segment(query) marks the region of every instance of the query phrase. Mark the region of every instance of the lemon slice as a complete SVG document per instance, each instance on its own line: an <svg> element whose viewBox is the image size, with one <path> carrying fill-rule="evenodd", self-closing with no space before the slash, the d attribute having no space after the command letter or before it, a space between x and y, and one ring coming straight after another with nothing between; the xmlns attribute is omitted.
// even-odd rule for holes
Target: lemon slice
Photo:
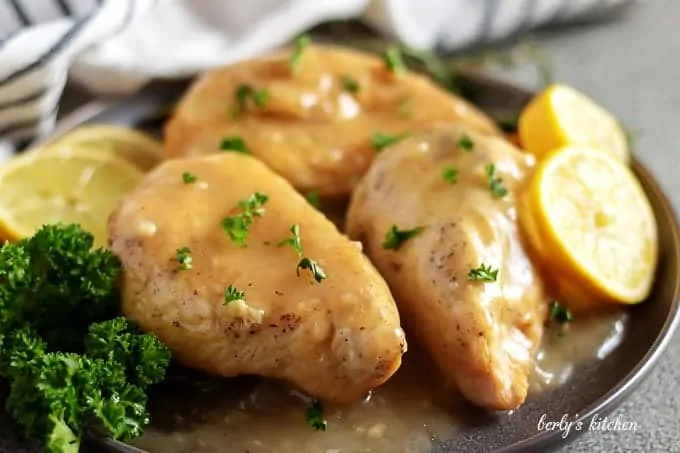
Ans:
<svg viewBox="0 0 680 453"><path fill-rule="evenodd" d="M647 297L650 291L657 263L658 245L656 220L646 195L631 170L618 159L589 147L572 146L560 149L546 156L538 165L521 196L518 206L520 222L526 237L555 285L556 295L573 310L591 309L603 302L615 302L627 304L639 303Z"/></svg>
<svg viewBox="0 0 680 453"><path fill-rule="evenodd" d="M536 156L540 160L549 152L566 145L582 145L596 148L614 157L623 162L628 163L630 158L626 134L613 116L586 96L574 89L563 85L551 85L533 99L520 114L518 128L520 140L524 149Z"/></svg>
<svg viewBox="0 0 680 453"><path fill-rule="evenodd" d="M163 160L163 146L159 141L147 134L133 129L114 125L101 124L82 126L72 130L48 143L43 149L47 152L55 147L68 146L84 146L95 152L99 150L116 153L136 165L144 171L148 171Z"/></svg>
<svg viewBox="0 0 680 453"><path fill-rule="evenodd" d="M94 235L96 246L106 246L106 224L110 213L124 194L133 188L142 176L142 172L124 159L108 154L85 152L74 148L66 155L43 153L28 153L11 159L0 167L0 235L7 240L14 240L31 235L43 224L62 222L79 224Z"/></svg>

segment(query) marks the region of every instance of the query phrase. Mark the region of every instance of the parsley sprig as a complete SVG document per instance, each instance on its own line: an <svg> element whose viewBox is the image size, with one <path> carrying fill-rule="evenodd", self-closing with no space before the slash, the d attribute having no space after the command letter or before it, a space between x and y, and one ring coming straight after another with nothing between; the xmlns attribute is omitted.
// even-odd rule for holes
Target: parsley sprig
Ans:
<svg viewBox="0 0 680 453"><path fill-rule="evenodd" d="M496 177L496 169L494 164L487 164L485 167L485 171L488 185L491 192L494 197L500 198L504 197L508 193L506 188L502 184L502 180L500 177Z"/></svg>
<svg viewBox="0 0 680 453"><path fill-rule="evenodd" d="M458 142L458 147L465 151L469 152L473 151L475 145L474 142L471 137L467 134L463 134L460 138Z"/></svg>
<svg viewBox="0 0 680 453"><path fill-rule="evenodd" d="M572 313L565 306L561 304L557 301L551 301L549 305L549 312L551 320L552 320L560 324L564 324L568 323L572 321Z"/></svg>
<svg viewBox="0 0 680 453"><path fill-rule="evenodd" d="M194 183L197 179L198 178L194 175L188 172L183 172L182 175L182 179L184 183L185 184L189 184Z"/></svg>
<svg viewBox="0 0 680 453"><path fill-rule="evenodd" d="M243 212L224 218L221 222L221 227L233 242L240 247L246 246L247 239L249 234L249 230L256 217L262 217L265 212L264 206L268 200L267 196L258 192L255 192L247 198L239 201L237 208Z"/></svg>
<svg viewBox="0 0 680 453"><path fill-rule="evenodd" d="M184 247L177 249L176 254L176 259L179 264L178 270L190 270L193 264L192 262L191 249L185 245Z"/></svg>
<svg viewBox="0 0 680 453"><path fill-rule="evenodd" d="M442 178L447 182L454 184L458 181L459 174L459 170L456 166L452 165L447 165L442 171Z"/></svg>
<svg viewBox="0 0 680 453"><path fill-rule="evenodd" d="M239 291L232 285L230 284L225 291L224 299L225 299L224 306L234 301L241 300L245 301L245 292Z"/></svg>
<svg viewBox="0 0 680 453"><path fill-rule="evenodd" d="M404 75L406 71L406 66L403 59L402 50L397 46L393 45L388 47L385 51L383 58L385 62L386 68L396 76L400 77Z"/></svg>
<svg viewBox="0 0 680 453"><path fill-rule="evenodd" d="M239 137L226 137L221 140L220 145L220 149L223 151L229 151L238 153L243 154L252 154L251 150L248 147L243 139Z"/></svg>
<svg viewBox="0 0 680 453"><path fill-rule="evenodd" d="M292 236L281 241L277 246L288 246L292 248L300 259L296 267L296 273L299 278L300 274L300 270L309 270L317 283L321 283L327 276L325 272L317 262L306 256L305 258L301 240L299 224L294 224L290 229Z"/></svg>
<svg viewBox="0 0 680 453"><path fill-rule="evenodd" d="M327 427L327 422L324 416L324 411L322 403L318 399L314 399L309 406L306 411L305 416L306 421L309 426L319 431L326 431Z"/></svg>
<svg viewBox="0 0 680 453"><path fill-rule="evenodd" d="M471 269L468 274L468 280L473 281L480 281L491 282L497 280L498 273L498 269L493 269L490 265L486 265L482 263L478 268Z"/></svg>
<svg viewBox="0 0 680 453"><path fill-rule="evenodd" d="M283 240L279 242L278 246L289 246L295 251L298 256L301 256L303 253L301 242L300 230L298 224L294 224L291 228L292 237Z"/></svg>
<svg viewBox="0 0 680 453"><path fill-rule="evenodd" d="M296 273L299 278L301 270L310 270L314 279L317 283L321 283L327 276L325 272L317 262L307 257L303 257L298 263L296 269Z"/></svg>
<svg viewBox="0 0 680 453"><path fill-rule="evenodd" d="M398 250L402 245L406 241L418 235L424 230L425 226L419 226L412 229L406 230L399 230L396 225L392 225L386 234L384 241L382 244L382 248L388 250Z"/></svg>
<svg viewBox="0 0 680 453"><path fill-rule="evenodd" d="M355 79L348 75L343 75L341 78L341 82L344 90L348 92L355 93L359 92L359 84L356 79Z"/></svg>
<svg viewBox="0 0 680 453"><path fill-rule="evenodd" d="M408 137L410 133L406 132L399 134L390 134L379 132L373 134L370 138L371 147L377 152L381 151L385 148L390 146Z"/></svg>
<svg viewBox="0 0 680 453"><path fill-rule="evenodd" d="M318 209L319 209L321 203L320 199L320 195L318 191L310 191L305 197L307 200L309 204Z"/></svg>
<svg viewBox="0 0 680 453"><path fill-rule="evenodd" d="M232 115L235 119L247 111L250 100L256 108L264 108L270 96L269 91L265 89L256 90L252 86L243 84L237 87L234 94L236 105L232 110Z"/></svg>
<svg viewBox="0 0 680 453"><path fill-rule="evenodd" d="M300 67L301 59L304 53L307 48L311 43L311 38L306 34L304 34L295 39L294 44L294 48L289 58L288 63L289 67L294 74L299 73Z"/></svg>

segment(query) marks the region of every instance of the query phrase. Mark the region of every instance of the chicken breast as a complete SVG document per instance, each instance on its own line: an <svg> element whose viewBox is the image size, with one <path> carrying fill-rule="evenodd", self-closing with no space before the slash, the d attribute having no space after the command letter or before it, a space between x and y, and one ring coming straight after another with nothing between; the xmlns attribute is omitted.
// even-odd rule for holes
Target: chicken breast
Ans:
<svg viewBox="0 0 680 453"><path fill-rule="evenodd" d="M317 191L323 196L347 196L369 165L374 155L370 140L375 133L396 134L413 132L435 120L459 122L475 130L490 134L499 133L493 121L469 103L441 89L426 77L408 72L399 76L387 69L384 62L378 57L342 48L311 46L303 52L298 62L298 72L291 71L288 52L244 62L209 72L194 84L181 101L165 128L166 153L168 157L184 156L218 152L223 138L240 138L253 154L301 191Z"/></svg>
<svg viewBox="0 0 680 453"><path fill-rule="evenodd" d="M399 367L406 344L395 303L383 279L360 250L361 245L346 238L286 182L253 157L233 153L169 160L147 175L141 184L123 200L110 217L108 227L110 247L122 262L122 312L144 330L154 332L171 349L174 358L185 365L223 376L251 374L288 380L310 394L332 402L345 403L356 401L389 378ZM298 255L291 226L298 225L301 251Z"/></svg>
<svg viewBox="0 0 680 453"><path fill-rule="evenodd" d="M528 379L542 334L546 308L543 286L520 241L515 213L515 191L531 168L534 159L501 139L485 137L460 126L439 125L383 151L377 158L354 192L347 217L347 233L364 244L367 254L388 282L396 298L404 326L424 346L447 376L453 379L465 397L477 405L494 410L515 409L523 403L527 395ZM394 225L399 231L386 242L388 232ZM409 234L403 231L419 228Z"/></svg>

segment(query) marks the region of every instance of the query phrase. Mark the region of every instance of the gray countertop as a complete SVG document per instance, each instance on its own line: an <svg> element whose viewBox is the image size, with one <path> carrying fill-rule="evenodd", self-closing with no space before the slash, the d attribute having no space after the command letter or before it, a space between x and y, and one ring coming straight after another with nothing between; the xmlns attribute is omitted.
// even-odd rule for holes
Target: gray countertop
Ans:
<svg viewBox="0 0 680 453"><path fill-rule="evenodd" d="M573 86L589 94L610 111L616 115L635 133L637 155L653 172L670 198L676 211L680 212L680 81L680 0L657 0L646 2L622 20L612 23L543 33L538 35L540 44L554 61L556 80ZM680 452L680 335L676 334L658 366L627 402L614 412L614 416L621 414L624 420L638 422L638 431L585 432L580 438L558 451L597 452Z"/></svg>

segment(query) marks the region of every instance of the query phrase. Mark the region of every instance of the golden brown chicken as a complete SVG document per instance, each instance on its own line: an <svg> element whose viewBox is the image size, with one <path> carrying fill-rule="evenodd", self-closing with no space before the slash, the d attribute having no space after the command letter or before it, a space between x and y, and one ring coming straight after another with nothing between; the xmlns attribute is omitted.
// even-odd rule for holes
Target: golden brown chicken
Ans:
<svg viewBox="0 0 680 453"><path fill-rule="evenodd" d="M533 368L534 356L542 334L546 308L542 285L520 242L515 214L515 191L532 166L532 158L501 139L486 137L456 125L439 125L385 150L379 155L353 194L347 218L347 232L353 239L362 240L368 255L388 282L396 298L404 326L419 340L445 373L454 380L464 396L479 406L496 410L513 409L522 404L527 396L527 379Z"/></svg>
<svg viewBox="0 0 680 453"><path fill-rule="evenodd" d="M290 54L286 52L214 70L203 77L188 91L165 128L166 155L172 157L218 152L223 139L232 139L230 145L243 149L243 145L272 169L302 191L317 191L323 196L346 196L368 167L374 155L370 138L375 134L397 135L416 131L435 120L460 122L476 130L491 134L498 133L495 124L474 106L438 87L426 77L408 72L390 71L380 58L348 49L312 46L301 53L294 72L290 64Z"/></svg>
<svg viewBox="0 0 680 453"><path fill-rule="evenodd" d="M110 247L123 263L123 313L147 331L155 332L170 348L176 360L193 367L224 376L253 374L288 380L314 396L340 403L356 401L389 378L398 369L406 344L396 307L387 285L360 250L360 244L348 240L285 181L252 157L231 153L167 161L152 171L112 214L108 224Z"/></svg>

